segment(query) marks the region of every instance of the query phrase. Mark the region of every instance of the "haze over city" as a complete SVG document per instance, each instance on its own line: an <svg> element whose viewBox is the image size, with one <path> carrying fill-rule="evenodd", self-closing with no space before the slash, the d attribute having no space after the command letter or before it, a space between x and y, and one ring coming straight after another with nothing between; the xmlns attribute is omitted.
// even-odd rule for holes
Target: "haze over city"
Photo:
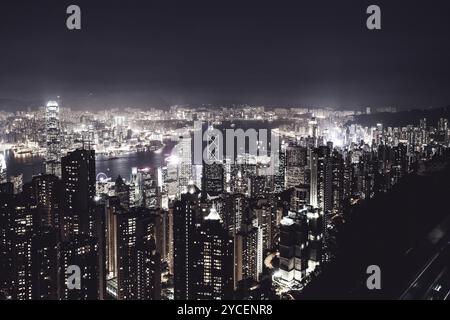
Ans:
<svg viewBox="0 0 450 320"><path fill-rule="evenodd" d="M450 24L447 16L449 1L438 0L426 6L410 1L377 1L382 8L382 29L372 32L365 27L367 1L320 1L316 2L286 1L277 4L267 1L159 1L76 1L82 10L82 29L75 32L65 29L65 11L71 1L7 1L0 12L0 98L41 103L60 95L68 107L83 109L118 107L165 107L176 104L253 104L271 106L314 106L339 108L358 107L395 107L399 109L442 107L450 104L450 69L448 32Z"/></svg>

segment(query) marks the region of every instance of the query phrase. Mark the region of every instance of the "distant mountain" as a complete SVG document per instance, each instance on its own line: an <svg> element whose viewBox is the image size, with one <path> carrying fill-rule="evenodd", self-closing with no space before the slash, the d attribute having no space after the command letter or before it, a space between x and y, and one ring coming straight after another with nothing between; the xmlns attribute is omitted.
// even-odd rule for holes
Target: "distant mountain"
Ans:
<svg viewBox="0 0 450 320"><path fill-rule="evenodd" d="M25 111L29 109L35 109L43 105L42 101L33 100L35 101L28 101L13 99L4 98L0 98L0 111L14 112L19 111Z"/></svg>
<svg viewBox="0 0 450 320"><path fill-rule="evenodd" d="M378 123L382 123L385 127L404 126L411 124L418 125L421 119L426 118L428 123L426 124L436 126L439 119L444 118L450 119L450 106L447 107L431 109L416 110L402 111L394 113L381 113L367 114L357 115L351 123L356 123L360 124L364 126L374 126Z"/></svg>

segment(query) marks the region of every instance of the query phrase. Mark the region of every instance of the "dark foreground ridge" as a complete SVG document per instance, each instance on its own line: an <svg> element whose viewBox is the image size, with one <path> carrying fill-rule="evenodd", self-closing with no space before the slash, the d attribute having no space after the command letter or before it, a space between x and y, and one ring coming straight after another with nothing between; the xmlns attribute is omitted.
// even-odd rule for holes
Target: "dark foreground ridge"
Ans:
<svg viewBox="0 0 450 320"><path fill-rule="evenodd" d="M338 238L339 252L337 259L325 269L323 273L314 281L296 298L305 299L433 299L433 286L442 280L448 284L448 271L446 271L449 259L448 236L449 215L448 208L448 181L450 181L450 161L447 155L445 161L447 165L440 172L432 172L427 175L412 175L407 177L388 193L380 195L358 206L347 215L348 220ZM366 286L366 268L370 265L380 265L382 290L368 290Z"/></svg>

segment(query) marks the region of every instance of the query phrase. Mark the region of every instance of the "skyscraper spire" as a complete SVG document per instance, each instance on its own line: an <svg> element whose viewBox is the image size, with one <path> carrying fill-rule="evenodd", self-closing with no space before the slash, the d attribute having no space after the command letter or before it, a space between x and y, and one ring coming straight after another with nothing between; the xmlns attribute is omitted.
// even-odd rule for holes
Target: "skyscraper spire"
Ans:
<svg viewBox="0 0 450 320"><path fill-rule="evenodd" d="M208 216L205 217L205 220L221 220L221 218L216 209L216 205L213 203Z"/></svg>

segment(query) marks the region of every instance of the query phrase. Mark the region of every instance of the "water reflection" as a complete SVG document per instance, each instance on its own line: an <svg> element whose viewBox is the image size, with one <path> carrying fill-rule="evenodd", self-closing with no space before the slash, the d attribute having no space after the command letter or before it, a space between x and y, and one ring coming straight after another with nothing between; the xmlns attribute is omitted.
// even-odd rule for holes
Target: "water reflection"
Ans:
<svg viewBox="0 0 450 320"><path fill-rule="evenodd" d="M147 167L156 167L164 164L164 160L170 153L174 145L174 142L168 142L159 154L151 151L147 151L132 153L125 155L121 155L113 159L110 159L106 156L97 156L96 161L96 170L97 174L101 172L114 179L119 175L126 178L130 176L132 167L144 168ZM42 155L28 155L24 156L16 155L11 151L5 151L5 158L7 166L7 172L8 176L16 175L22 173L23 175L24 182L31 181L32 177L45 172L44 159Z"/></svg>

